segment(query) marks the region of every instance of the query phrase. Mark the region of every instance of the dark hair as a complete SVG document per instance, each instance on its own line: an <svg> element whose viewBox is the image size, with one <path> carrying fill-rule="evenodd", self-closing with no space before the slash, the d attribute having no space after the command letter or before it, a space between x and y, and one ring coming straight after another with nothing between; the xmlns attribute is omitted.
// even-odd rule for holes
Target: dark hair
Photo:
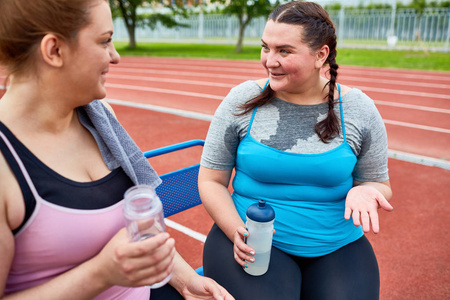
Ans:
<svg viewBox="0 0 450 300"><path fill-rule="evenodd" d="M301 26L303 34L302 37L302 42L307 44L314 51L320 49L323 45L327 45L330 51L325 63L329 65L329 69L330 79L327 84L329 88L329 92L327 96L329 110L326 118L315 125L315 130L319 137L323 142L327 143L339 133L339 124L334 109L334 89L336 84L337 72L338 66L335 59L337 54L336 48L337 40L334 26L327 12L319 5L312 2L294 1L279 6L269 15L268 20L272 20L276 22ZM256 97L250 100L241 106L244 114L252 110L257 106L261 106L271 101L274 97L274 91L268 85L264 91Z"/></svg>
<svg viewBox="0 0 450 300"><path fill-rule="evenodd" d="M70 42L75 40L79 31L90 23L89 13L89 8L97 3L101 2L101 0L35 0L31 1L19 0L0 0L0 10L2 15L0 19L0 63L6 67L9 74L24 72L28 70L32 70L35 66L34 55L41 40L47 33L52 33Z"/></svg>

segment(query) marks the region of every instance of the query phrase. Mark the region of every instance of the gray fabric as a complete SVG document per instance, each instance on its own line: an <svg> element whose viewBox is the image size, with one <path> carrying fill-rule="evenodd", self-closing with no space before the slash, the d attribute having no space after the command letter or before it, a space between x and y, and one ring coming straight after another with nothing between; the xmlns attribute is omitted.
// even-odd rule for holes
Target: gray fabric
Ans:
<svg viewBox="0 0 450 300"><path fill-rule="evenodd" d="M328 109L327 103L312 105L299 105L284 101L276 98L268 104L258 108L252 125L250 134L254 139L263 144L282 151L305 154L320 153L334 149L344 141L342 126L339 135L328 144L322 143L314 130L315 124L326 117ZM344 118L347 141L358 159L353 174L355 180L363 182L372 181L380 182L388 180L387 136L385 127L380 115L372 100L359 89L354 88L342 97ZM223 101L217 110L209 128L201 160L201 165L208 168L222 170L229 170L234 167L236 151L240 141L246 135L252 112L239 116L239 106L260 93L261 89L255 81L247 81L233 88ZM335 104L335 111L340 123L340 111L339 104Z"/></svg>
<svg viewBox="0 0 450 300"><path fill-rule="evenodd" d="M119 122L105 106L98 99L86 105L77 109L81 123L89 130L96 140L104 160L108 168L112 170L120 166L135 184L145 184L155 188L161 183L161 180L139 148Z"/></svg>

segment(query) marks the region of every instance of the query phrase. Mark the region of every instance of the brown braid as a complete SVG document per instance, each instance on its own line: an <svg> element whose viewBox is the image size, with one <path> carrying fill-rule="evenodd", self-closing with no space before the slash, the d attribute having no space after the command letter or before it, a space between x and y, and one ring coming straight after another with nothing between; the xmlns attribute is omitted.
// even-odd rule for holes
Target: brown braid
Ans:
<svg viewBox="0 0 450 300"><path fill-rule="evenodd" d="M303 31L302 42L307 43L314 52L319 49L324 45L328 45L330 52L325 64L329 65L329 69L330 79L325 88L328 86L329 90L327 97L329 110L326 118L320 122L316 124L315 130L321 140L326 144L339 133L339 125L337 117L334 111L334 91L336 84L338 66L336 62L336 57L337 53L336 49L337 41L334 26L327 12L319 5L313 2L293 1L277 7L269 16L268 20L272 20L276 22L302 26ZM247 113L251 111L258 106L261 106L270 102L274 97L274 93L269 84L264 91L254 98L243 104L240 108L242 111L239 115Z"/></svg>
<svg viewBox="0 0 450 300"><path fill-rule="evenodd" d="M328 102L328 106L329 110L326 118L320 122L316 124L315 129L316 132L320 138L324 143L327 143L337 135L339 134L339 124L338 120L334 111L334 106L335 102L334 97L334 92L336 84L337 72L338 66L335 60L336 54L336 50L335 50L329 54L327 61L330 67L328 71L330 75L330 79L327 84L329 90L327 98Z"/></svg>

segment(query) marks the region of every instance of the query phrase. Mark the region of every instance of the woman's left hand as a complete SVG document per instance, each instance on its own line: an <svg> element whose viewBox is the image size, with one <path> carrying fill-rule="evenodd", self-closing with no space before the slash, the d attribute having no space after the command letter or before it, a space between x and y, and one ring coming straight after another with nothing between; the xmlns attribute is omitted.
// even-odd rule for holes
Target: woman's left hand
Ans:
<svg viewBox="0 0 450 300"><path fill-rule="evenodd" d="M344 216L347 221L352 217L355 226L363 225L363 232L370 232L370 225L372 225L372 229L374 233L379 233L379 220L377 211L379 207L392 212L393 208L380 191L370 184L362 184L354 187L348 192L346 199Z"/></svg>
<svg viewBox="0 0 450 300"><path fill-rule="evenodd" d="M203 299L208 300L212 299L217 300L235 300L223 287L216 283L213 279L197 275L192 278L188 281L186 286L182 292L182 296L187 300L192 300Z"/></svg>

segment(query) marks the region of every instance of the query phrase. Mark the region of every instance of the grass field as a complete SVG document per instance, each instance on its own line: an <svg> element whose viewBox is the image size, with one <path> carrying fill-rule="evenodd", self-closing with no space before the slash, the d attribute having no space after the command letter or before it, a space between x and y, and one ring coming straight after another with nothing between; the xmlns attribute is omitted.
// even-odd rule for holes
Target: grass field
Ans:
<svg viewBox="0 0 450 300"><path fill-rule="evenodd" d="M399 50L351 49L347 48L338 49L337 63L341 65L345 65L407 69L411 69L437 71L450 71L450 53L417 51ZM116 49L123 56L150 56L173 57L196 58L238 59L245 60L258 60L260 55L260 46L252 45L245 45L241 53L235 53L235 45L206 44L166 43L138 43L137 49L129 49L127 42L115 42Z"/></svg>

